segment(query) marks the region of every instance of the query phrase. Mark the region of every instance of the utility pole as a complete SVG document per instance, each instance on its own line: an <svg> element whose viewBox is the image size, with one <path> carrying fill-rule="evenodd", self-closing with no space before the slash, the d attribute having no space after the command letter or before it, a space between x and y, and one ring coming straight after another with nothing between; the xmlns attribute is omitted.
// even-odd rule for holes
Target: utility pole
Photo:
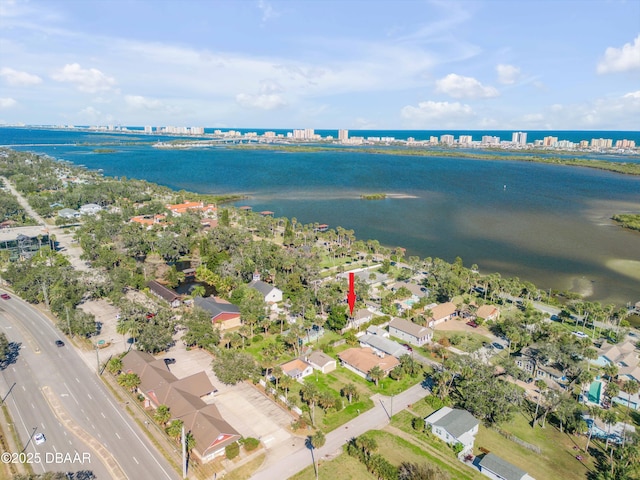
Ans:
<svg viewBox="0 0 640 480"><path fill-rule="evenodd" d="M183 473L182 471L183 479L187 479L187 470L186 449L186 438L184 424L182 426L182 467Z"/></svg>
<svg viewBox="0 0 640 480"><path fill-rule="evenodd" d="M68 327L68 333L71 338L71 329L69 313L68 308L69 307L65 306L66 316Z"/></svg>
<svg viewBox="0 0 640 480"><path fill-rule="evenodd" d="M97 372L100 376L100 364L99 353L99 349L97 343L95 345L96 354L97 366Z"/></svg>

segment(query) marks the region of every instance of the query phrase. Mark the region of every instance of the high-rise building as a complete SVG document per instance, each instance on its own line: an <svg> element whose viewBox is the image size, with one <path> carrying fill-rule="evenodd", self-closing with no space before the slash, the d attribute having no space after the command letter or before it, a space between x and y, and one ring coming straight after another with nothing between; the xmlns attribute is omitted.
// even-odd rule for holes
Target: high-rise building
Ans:
<svg viewBox="0 0 640 480"><path fill-rule="evenodd" d="M344 142L348 140L349 136L349 134L348 130L344 129L340 129L338 132L338 138L340 142Z"/></svg>
<svg viewBox="0 0 640 480"><path fill-rule="evenodd" d="M460 135L458 140L459 144L464 145L468 145L472 143L472 136L470 135Z"/></svg>
<svg viewBox="0 0 640 480"><path fill-rule="evenodd" d="M527 142L527 133L525 132L514 132L512 136L512 143L518 145L526 146Z"/></svg>
<svg viewBox="0 0 640 480"><path fill-rule="evenodd" d="M446 135L441 135L440 139L440 143L449 145L453 145L454 143L454 136L449 134L444 134Z"/></svg>

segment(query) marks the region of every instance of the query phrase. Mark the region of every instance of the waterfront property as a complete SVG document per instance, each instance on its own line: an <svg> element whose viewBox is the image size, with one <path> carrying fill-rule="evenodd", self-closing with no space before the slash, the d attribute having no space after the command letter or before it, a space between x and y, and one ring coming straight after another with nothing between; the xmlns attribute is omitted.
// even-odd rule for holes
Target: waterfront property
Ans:
<svg viewBox="0 0 640 480"><path fill-rule="evenodd" d="M178 216L188 212L195 212L202 213L206 217L213 218L217 218L217 206L213 204L208 204L206 205L202 202L196 202L188 201L181 204L167 204L166 207L173 215Z"/></svg>
<svg viewBox="0 0 640 480"><path fill-rule="evenodd" d="M496 307L492 305L482 305L477 309L476 313L476 317L484 319L486 321L491 320L495 320L499 319L500 315L500 310Z"/></svg>
<svg viewBox="0 0 640 480"><path fill-rule="evenodd" d="M626 377L640 382L640 361L635 344L627 339L623 344L611 344L604 341L598 351L598 358L590 362L600 366L611 364L618 366L618 377Z"/></svg>
<svg viewBox="0 0 640 480"><path fill-rule="evenodd" d="M463 447L460 454L463 455L469 452L473 449L475 438L478 432L480 422L467 411L460 409L454 409L444 406L424 419L427 426L431 426L431 432L436 436L448 444L453 445L460 443Z"/></svg>

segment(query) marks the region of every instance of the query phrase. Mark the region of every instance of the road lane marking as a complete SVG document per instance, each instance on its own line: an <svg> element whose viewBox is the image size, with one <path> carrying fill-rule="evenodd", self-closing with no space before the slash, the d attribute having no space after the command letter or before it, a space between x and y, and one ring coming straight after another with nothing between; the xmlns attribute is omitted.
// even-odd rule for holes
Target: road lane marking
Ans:
<svg viewBox="0 0 640 480"><path fill-rule="evenodd" d="M106 417L102 411L101 413L102 417L106 419Z"/></svg>
<svg viewBox="0 0 640 480"><path fill-rule="evenodd" d="M76 382L79 383L81 382L79 380L76 376L75 378Z"/></svg>
<svg viewBox="0 0 640 480"><path fill-rule="evenodd" d="M80 405L78 401L75 396L70 390L66 382L63 382L63 384L67 389L69 393L76 403L78 405Z"/></svg>
<svg viewBox="0 0 640 480"><path fill-rule="evenodd" d="M133 459L136 463L137 464L139 464L138 460L134 457L132 457Z"/></svg>
<svg viewBox="0 0 640 480"><path fill-rule="evenodd" d="M26 388L23 384L22 387L23 391L26 391Z"/></svg>
<svg viewBox="0 0 640 480"><path fill-rule="evenodd" d="M35 411L35 406L32 402L31 405L32 407Z"/></svg>
<svg viewBox="0 0 640 480"><path fill-rule="evenodd" d="M87 395L90 400L92 400L92 398L90 394L88 392Z"/></svg>
<svg viewBox="0 0 640 480"><path fill-rule="evenodd" d="M117 438L121 440L121 437L120 436L116 431L115 434L117 437Z"/></svg>

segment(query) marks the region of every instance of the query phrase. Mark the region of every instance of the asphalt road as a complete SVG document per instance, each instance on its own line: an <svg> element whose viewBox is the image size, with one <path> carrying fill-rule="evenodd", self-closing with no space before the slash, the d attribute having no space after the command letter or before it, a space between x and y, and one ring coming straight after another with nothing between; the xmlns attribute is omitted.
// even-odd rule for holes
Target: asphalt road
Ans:
<svg viewBox="0 0 640 480"><path fill-rule="evenodd" d="M148 441L125 411L125 407L113 401L110 393L70 344L60 347L54 345L55 339L65 339L39 311L12 295L10 300L0 299L0 327L10 341L22 343L15 363L8 365L0 374L0 393L6 401L25 452L40 453L40 463L34 462L34 472L93 470L99 479L117 478L112 467L108 468L87 442L89 436L111 454L127 478L178 479L178 475ZM73 424L86 432L81 439L60 422L61 412L67 412ZM62 408L57 417L45 396L45 391L50 391ZM46 443L37 446L32 438L36 432L45 433ZM71 455L65 458L65 452Z"/></svg>

